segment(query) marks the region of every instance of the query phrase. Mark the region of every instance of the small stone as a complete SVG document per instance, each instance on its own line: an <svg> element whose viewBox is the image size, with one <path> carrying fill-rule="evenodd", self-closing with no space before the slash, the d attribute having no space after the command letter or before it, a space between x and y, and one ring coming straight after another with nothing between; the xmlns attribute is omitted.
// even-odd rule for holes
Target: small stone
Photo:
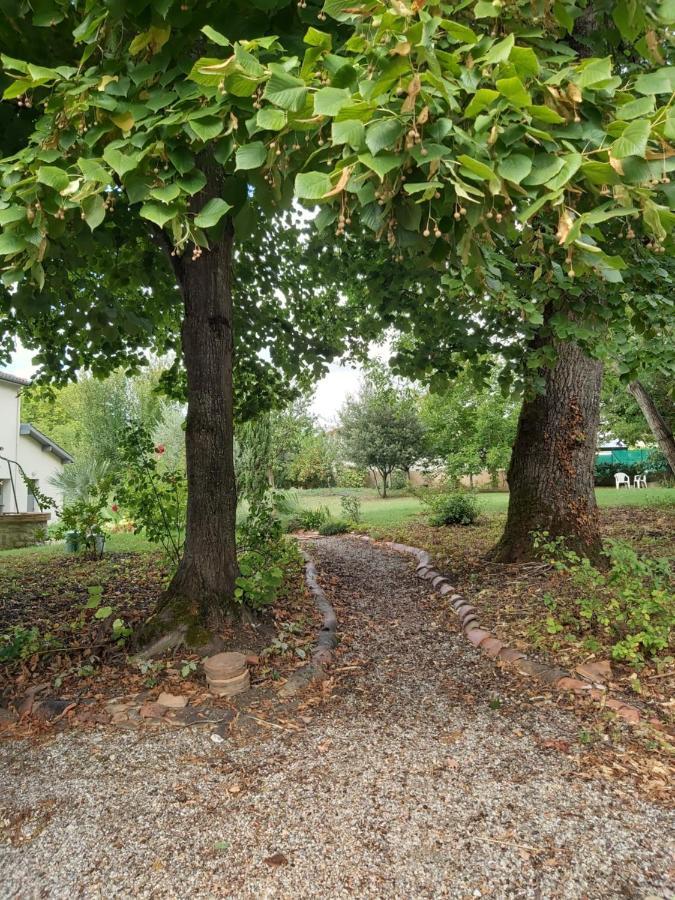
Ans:
<svg viewBox="0 0 675 900"><path fill-rule="evenodd" d="M156 702L163 707L177 709L187 706L188 702L188 698L183 695L176 695L165 692L161 692Z"/></svg>
<svg viewBox="0 0 675 900"><path fill-rule="evenodd" d="M629 724L631 725L635 725L639 724L641 717L640 711L636 707L626 704L616 710L616 714Z"/></svg>
<svg viewBox="0 0 675 900"><path fill-rule="evenodd" d="M46 721L51 721L64 714L69 708L73 708L76 704L75 701L52 698L48 698L34 705L32 709L32 715L41 720Z"/></svg>
<svg viewBox="0 0 675 900"><path fill-rule="evenodd" d="M564 691L571 691L578 692L583 691L588 687L585 683L577 679L569 677L562 677L555 682L554 686L557 690Z"/></svg>
<svg viewBox="0 0 675 900"><path fill-rule="evenodd" d="M139 709L139 714L141 718L160 718L164 716L169 707L160 704L156 702L145 702Z"/></svg>

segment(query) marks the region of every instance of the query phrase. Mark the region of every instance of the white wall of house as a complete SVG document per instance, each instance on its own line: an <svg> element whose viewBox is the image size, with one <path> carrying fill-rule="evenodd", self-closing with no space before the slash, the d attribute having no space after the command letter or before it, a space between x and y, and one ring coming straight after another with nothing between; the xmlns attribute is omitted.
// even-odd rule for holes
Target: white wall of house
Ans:
<svg viewBox="0 0 675 900"><path fill-rule="evenodd" d="M55 500L58 506L62 506L63 496L49 482L53 476L63 471L63 467L67 464L60 456L31 436L20 434L21 416L20 392L23 385L4 380L0 372L0 449L0 456L19 462L28 477L36 479L40 491ZM10 464L0 459L0 513L6 513L39 511L15 466L11 466L14 488L10 476ZM50 518L55 519L55 512L50 510Z"/></svg>
<svg viewBox="0 0 675 900"><path fill-rule="evenodd" d="M64 464L54 453L45 451L39 443L29 436L21 435L19 439L19 445L18 459L28 477L36 480L39 491L52 498L60 509L63 504L63 494L49 483L50 479L62 471ZM22 481L17 487L17 493L20 511L33 512L39 512L39 507L32 502L26 487ZM55 517L54 510L50 510L52 521Z"/></svg>

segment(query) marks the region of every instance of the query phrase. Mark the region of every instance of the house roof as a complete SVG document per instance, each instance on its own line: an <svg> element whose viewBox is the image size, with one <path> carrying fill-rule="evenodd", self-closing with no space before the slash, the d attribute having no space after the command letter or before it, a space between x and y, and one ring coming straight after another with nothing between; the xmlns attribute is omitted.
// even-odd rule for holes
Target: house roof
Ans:
<svg viewBox="0 0 675 900"><path fill-rule="evenodd" d="M28 386L31 381L10 374L10 373L0 371L0 381L5 381L13 384L17 384L23 386Z"/></svg>
<svg viewBox="0 0 675 900"><path fill-rule="evenodd" d="M32 425L28 423L22 423L20 426L20 435L30 437L37 441L44 449L52 452L64 462L74 462L73 457L66 451Z"/></svg>

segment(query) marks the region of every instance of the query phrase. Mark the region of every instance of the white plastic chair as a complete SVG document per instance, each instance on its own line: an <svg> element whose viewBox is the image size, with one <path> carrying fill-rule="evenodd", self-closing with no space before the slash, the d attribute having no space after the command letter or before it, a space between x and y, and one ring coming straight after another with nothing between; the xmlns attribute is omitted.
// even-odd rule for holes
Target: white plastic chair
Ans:
<svg viewBox="0 0 675 900"><path fill-rule="evenodd" d="M647 488L647 478L646 474L636 474L634 477L634 487L639 489L640 488Z"/></svg>
<svg viewBox="0 0 675 900"><path fill-rule="evenodd" d="M629 475L622 472L618 472L614 474L615 480L615 486L618 491L623 484L627 489L631 489L631 483Z"/></svg>

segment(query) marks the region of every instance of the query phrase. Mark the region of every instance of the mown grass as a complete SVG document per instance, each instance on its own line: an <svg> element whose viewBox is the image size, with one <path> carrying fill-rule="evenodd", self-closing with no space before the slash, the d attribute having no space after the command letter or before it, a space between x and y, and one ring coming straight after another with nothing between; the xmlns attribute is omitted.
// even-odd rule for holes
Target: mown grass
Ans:
<svg viewBox="0 0 675 900"><path fill-rule="evenodd" d="M339 517L341 513L340 496L346 494L358 496L361 501L362 524L366 526L395 526L424 514L426 508L417 497L394 493L386 499L380 498L374 489L348 490L331 489L299 491L295 492L299 505L307 510L323 506L327 507L333 517ZM599 507L637 506L641 507L658 506L675 506L675 490L666 488L649 488L645 490L619 490L601 487L595 490ZM479 502L482 513L488 515L505 513L508 507L508 492L487 492L479 494Z"/></svg>
<svg viewBox="0 0 675 900"><path fill-rule="evenodd" d="M426 510L424 505L417 497L397 492L384 499L380 497L375 489L331 489L298 490L289 492L289 499L304 509L326 507L333 518L342 518L341 497L346 494L359 497L361 504L361 525L367 529L380 529L398 526L405 523L423 520ZM596 488L599 507L675 507L675 489L653 487L646 490L617 490L613 488ZM142 536L128 533L118 533L108 536L106 543L106 552L147 552L158 549ZM0 551L0 567L10 566L12 559L24 559L28 555L34 554L38 558L66 554L64 542L54 542L43 546L12 550ZM509 494L505 492L479 493L481 513L488 516L503 514L507 511Z"/></svg>

